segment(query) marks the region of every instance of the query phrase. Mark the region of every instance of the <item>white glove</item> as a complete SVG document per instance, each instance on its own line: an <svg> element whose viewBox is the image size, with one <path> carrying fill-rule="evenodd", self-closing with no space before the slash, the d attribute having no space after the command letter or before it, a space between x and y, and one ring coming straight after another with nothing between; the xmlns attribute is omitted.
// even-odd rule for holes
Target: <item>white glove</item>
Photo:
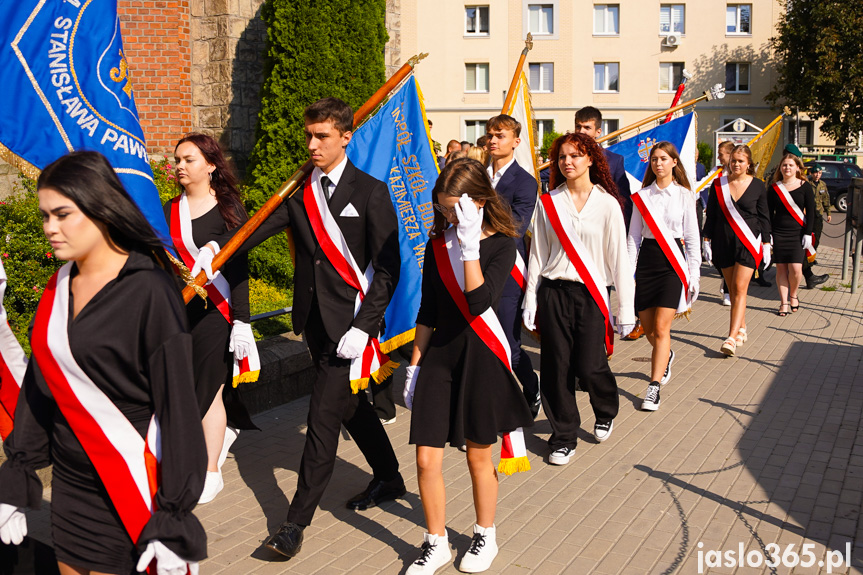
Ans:
<svg viewBox="0 0 863 575"><path fill-rule="evenodd" d="M412 410L414 392L420 368L420 366L408 366L406 369L406 376L405 385L403 393L403 397L405 402L405 406L410 410Z"/></svg>
<svg viewBox="0 0 863 575"><path fill-rule="evenodd" d="M7 545L18 545L22 543L24 538L27 534L27 529L26 516L21 508L13 505L0 503L0 541Z"/></svg>
<svg viewBox="0 0 863 575"><path fill-rule="evenodd" d="M144 572L153 560L154 558L157 562L157 575L186 575L187 571L193 575L198 575L198 562L189 562L181 558L158 540L150 540L140 557L136 569L139 572Z"/></svg>
<svg viewBox="0 0 863 575"><path fill-rule="evenodd" d="M690 305L694 304L697 299L700 292L700 280L691 280L690 282L689 289Z"/></svg>
<svg viewBox="0 0 863 575"><path fill-rule="evenodd" d="M768 268L771 262L771 251L772 247L771 244L765 243L763 246L763 263L764 269Z"/></svg>
<svg viewBox="0 0 863 575"><path fill-rule="evenodd" d="M804 250L812 250L813 248L813 241L811 233L803 236L802 241L802 245Z"/></svg>
<svg viewBox="0 0 863 575"><path fill-rule="evenodd" d="M7 277L5 271L3 267L2 262L0 262L0 304L2 304L6 288L7 282Z"/></svg>
<svg viewBox="0 0 863 575"><path fill-rule="evenodd" d="M706 239L702 241L702 253L704 262L709 263L707 264L712 264L712 249L711 242Z"/></svg>
<svg viewBox="0 0 863 575"><path fill-rule="evenodd" d="M216 242L212 241L209 242L201 249L190 272L193 278L197 276L202 270L204 271L208 280L212 280L215 275L212 268L212 263L214 256L221 250Z"/></svg>
<svg viewBox="0 0 863 575"><path fill-rule="evenodd" d="M483 213L483 209L477 207L467 194L463 194L454 208L458 219L457 234L462 250L461 261L467 261L478 260L480 256L479 253L482 230Z"/></svg>
<svg viewBox="0 0 863 575"><path fill-rule="evenodd" d="M634 329L636 324L634 323L630 324L626 324L618 323L617 327L618 333L621 337L625 337L631 333Z"/></svg>
<svg viewBox="0 0 863 575"><path fill-rule="evenodd" d="M337 347L337 356L344 359L354 359L358 358L362 355L363 351L368 343L369 335L356 327L352 327L341 339Z"/></svg>
<svg viewBox="0 0 863 575"><path fill-rule="evenodd" d="M238 320L234 320L229 342L229 352L232 352L237 359L241 360L249 356L251 349L255 344L254 337L251 325L247 323Z"/></svg>
<svg viewBox="0 0 863 575"><path fill-rule="evenodd" d="M536 310L524 309L522 313L522 318L524 326L530 331L536 331L535 318L536 320Z"/></svg>

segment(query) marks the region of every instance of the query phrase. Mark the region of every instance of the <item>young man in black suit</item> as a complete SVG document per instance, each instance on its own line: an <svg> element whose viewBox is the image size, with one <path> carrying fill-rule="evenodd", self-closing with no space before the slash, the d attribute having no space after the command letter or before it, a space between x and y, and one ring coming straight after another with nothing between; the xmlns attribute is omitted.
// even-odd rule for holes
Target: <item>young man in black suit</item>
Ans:
<svg viewBox="0 0 863 575"><path fill-rule="evenodd" d="M384 314L397 284L400 266L397 219L386 185L356 168L347 158L345 150L352 136L353 112L347 104L336 98L323 98L304 111L306 144L315 167L309 178L319 183L328 201L329 209L344 237L354 259L362 271L372 265L374 274L359 310L354 314L358 291L346 283L323 251L313 231L304 203L305 187L283 203L258 229L242 247L247 250L288 227L292 229L295 247L294 295L292 317L295 334L303 333L315 364L316 378L310 401L306 439L299 472L297 492L291 503L286 522L266 542L267 547L290 558L300 552L304 528L309 525L334 468L341 424L345 425L373 470L373 479L364 492L348 501L347 508L361 510L404 495L406 491L393 448L379 418L363 392L352 394L349 374L351 360L360 356L370 337L377 338L382 328ZM230 232L218 242L222 246L230 237ZM206 271L207 264L199 257L200 266Z"/></svg>
<svg viewBox="0 0 863 575"><path fill-rule="evenodd" d="M512 117L502 114L489 119L486 125L486 147L491 159L488 173L496 192L510 205L520 235L515 239L518 252L527 265L527 256L524 237L531 220L538 196L538 182L514 160L514 152L520 141L521 124ZM529 356L521 347L521 333L522 329L521 310L523 291L511 276L505 286L498 306L497 313L511 347L512 368L523 387L523 392L534 418L538 415L541 404L538 378L534 371Z"/></svg>

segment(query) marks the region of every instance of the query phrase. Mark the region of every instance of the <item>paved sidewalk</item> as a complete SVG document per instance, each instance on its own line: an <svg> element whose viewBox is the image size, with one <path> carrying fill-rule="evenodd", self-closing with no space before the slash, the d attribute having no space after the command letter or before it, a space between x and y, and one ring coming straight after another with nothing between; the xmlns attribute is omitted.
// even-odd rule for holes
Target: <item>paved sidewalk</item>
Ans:
<svg viewBox="0 0 863 575"><path fill-rule="evenodd" d="M851 550L851 567L832 568L834 573L863 573L863 530L859 522L863 488L863 300L838 282L840 251L822 250L818 272L830 272L833 291L801 290L801 311L784 318L777 317L777 288L751 287L747 317L750 337L736 358L725 358L717 351L727 333L728 309L720 305L716 272L703 267L702 292L691 321L676 320L671 337L676 355L671 383L663 387L661 408L653 413L637 411L648 382L650 345L644 340L617 343L612 364L620 389L621 407L611 439L599 445L592 438L593 419L585 393L576 392L584 422L576 454L568 466L549 466L546 461L549 426L543 414L526 436L532 471L501 478L497 523L500 552L489 573L559 574L827 573L827 552ZM298 558L282 562L260 544L284 518L293 493L303 444L308 397L255 416L262 431L241 434L224 468L226 488L214 502L196 509L209 535L209 558L201 566L201 574L292 573L350 574L402 573L415 558L425 529L416 480L414 449L408 443L410 414L399 406L397 422L386 428L397 452L408 489L406 498L360 514L346 510L343 503L371 480L368 467L352 440L341 441L335 472ZM438 573L453 573L468 545L474 519L470 482L463 453L448 448L444 460L449 534L455 562ZM717 559L709 550L750 551L753 563L772 542L801 554L809 543L816 559L814 567L706 567ZM527 342L537 368L539 347L528 338ZM400 393L403 369L396 373L396 394Z"/></svg>

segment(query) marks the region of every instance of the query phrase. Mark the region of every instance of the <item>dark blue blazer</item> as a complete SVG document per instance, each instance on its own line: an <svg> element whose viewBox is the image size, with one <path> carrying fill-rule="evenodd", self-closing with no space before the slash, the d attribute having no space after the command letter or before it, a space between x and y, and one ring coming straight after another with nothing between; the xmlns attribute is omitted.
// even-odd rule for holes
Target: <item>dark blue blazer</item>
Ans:
<svg viewBox="0 0 863 575"><path fill-rule="evenodd" d="M515 161L503 174L495 189L499 196L505 200L511 208L519 235L515 240L518 251L527 263L527 257L524 238L535 208L538 196L538 188L537 181ZM517 295L522 292L515 282L510 278L504 289L503 295Z"/></svg>
<svg viewBox="0 0 863 575"><path fill-rule="evenodd" d="M604 153L609 166L610 173L618 188L618 192L624 200L624 216L627 229L628 228L632 212L631 190L629 181L624 168L624 160L623 156L610 151L604 148Z"/></svg>

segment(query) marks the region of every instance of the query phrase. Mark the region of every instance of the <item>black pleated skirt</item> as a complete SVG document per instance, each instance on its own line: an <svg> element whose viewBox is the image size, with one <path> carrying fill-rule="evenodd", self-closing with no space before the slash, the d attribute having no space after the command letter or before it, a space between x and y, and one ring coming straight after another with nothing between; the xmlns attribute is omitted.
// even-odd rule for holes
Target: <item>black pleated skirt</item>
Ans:
<svg viewBox="0 0 863 575"><path fill-rule="evenodd" d="M676 310L680 302L682 283L670 262L655 239L643 238L638 257L635 274L636 287L635 296L635 310L638 312L655 307L671 308ZM676 243L683 252L682 242L679 238Z"/></svg>

